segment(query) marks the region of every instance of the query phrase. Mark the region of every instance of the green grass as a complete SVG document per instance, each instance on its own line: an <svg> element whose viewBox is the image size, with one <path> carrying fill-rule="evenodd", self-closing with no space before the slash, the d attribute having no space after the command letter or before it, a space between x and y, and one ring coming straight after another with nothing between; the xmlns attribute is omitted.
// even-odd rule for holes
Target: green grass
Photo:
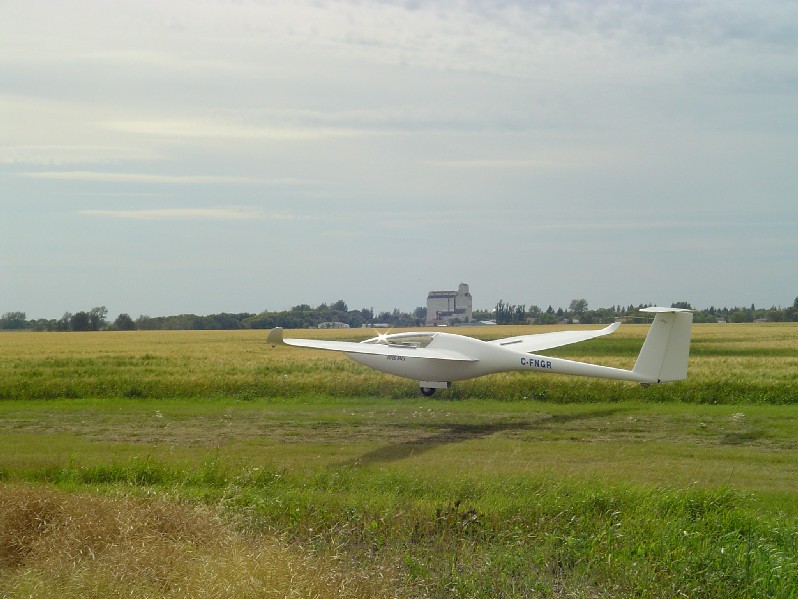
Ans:
<svg viewBox="0 0 798 599"><path fill-rule="evenodd" d="M419 396L413 383L366 370L334 355L274 350L252 333L42 334L0 335L0 596L196 596L260 596L274 588L273 596L354 597L796 597L798 586L798 422L795 327L751 326L697 327L688 381L646 389L629 384L527 374L499 375L462 383L432 399ZM629 368L646 329L631 327L624 337L591 341L559 354Z"/></svg>
<svg viewBox="0 0 798 599"><path fill-rule="evenodd" d="M333 558L358 573L375 566L394 577L384 596L502 596L567 595L659 596L685 593L691 596L787 596L798 582L796 505L798 414L793 406L716 406L628 403L559 405L536 402L397 400L388 398L352 399L312 397L262 400L57 400L46 402L13 401L0 404L0 474L7 484L50 485L75 493L128 494L212 506L237 533L256 539L275 531L324 558Z"/></svg>

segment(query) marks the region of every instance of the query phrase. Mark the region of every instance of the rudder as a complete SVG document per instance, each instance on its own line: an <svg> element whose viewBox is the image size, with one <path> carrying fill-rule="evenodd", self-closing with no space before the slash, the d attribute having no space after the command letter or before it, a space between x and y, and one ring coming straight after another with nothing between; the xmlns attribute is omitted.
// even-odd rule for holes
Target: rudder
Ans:
<svg viewBox="0 0 798 599"><path fill-rule="evenodd" d="M687 374L691 329L693 317L692 312L684 309L654 307L641 309L641 312L655 313L655 317L634 367L633 372L653 383L669 382L686 379Z"/></svg>

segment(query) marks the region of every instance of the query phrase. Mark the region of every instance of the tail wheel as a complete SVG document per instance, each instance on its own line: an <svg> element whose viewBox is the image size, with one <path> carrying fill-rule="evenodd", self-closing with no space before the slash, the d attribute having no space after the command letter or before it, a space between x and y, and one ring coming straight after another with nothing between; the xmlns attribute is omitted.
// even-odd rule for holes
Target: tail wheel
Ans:
<svg viewBox="0 0 798 599"><path fill-rule="evenodd" d="M420 387L420 391L424 396L429 397L435 394L436 390L436 388L428 387Z"/></svg>

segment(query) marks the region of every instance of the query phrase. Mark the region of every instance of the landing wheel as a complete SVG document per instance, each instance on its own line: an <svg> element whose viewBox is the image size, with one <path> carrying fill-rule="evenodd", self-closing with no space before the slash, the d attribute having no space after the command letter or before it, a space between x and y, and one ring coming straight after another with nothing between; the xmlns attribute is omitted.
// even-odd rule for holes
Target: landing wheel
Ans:
<svg viewBox="0 0 798 599"><path fill-rule="evenodd" d="M436 388L428 387L420 387L420 391L424 396L429 397L435 394L436 390Z"/></svg>

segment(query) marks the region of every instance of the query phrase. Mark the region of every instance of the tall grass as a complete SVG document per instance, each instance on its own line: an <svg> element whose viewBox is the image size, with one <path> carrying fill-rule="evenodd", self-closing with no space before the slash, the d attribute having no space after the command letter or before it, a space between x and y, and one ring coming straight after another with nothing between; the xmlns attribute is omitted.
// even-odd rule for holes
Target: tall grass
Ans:
<svg viewBox="0 0 798 599"><path fill-rule="evenodd" d="M0 595L7 597L213 597L340 597L391 596L384 577L364 575L368 570L355 572L329 557L316 556L272 533L263 533L255 537L243 535L221 521L214 511L205 507L167 499L102 496L15 485L0 485Z"/></svg>
<svg viewBox="0 0 798 599"><path fill-rule="evenodd" d="M348 590L350 596L512 597L531 596L595 596L792 597L798 587L798 527L786 517L758 514L753 497L735 491L642 487L543 477L492 478L457 475L445 478L342 466L305 475L271 467L237 469L220 463L206 464L202 473L186 473L160 462L118 464L101 469L73 464L41 473L41 480L72 488L89 485L124 491L145 490L150 499L96 497L10 486L2 487L4 566L10 575L5 588L21 592L63 584L81 591L97 576L107 592L124 594L135 579L143 580L143 590L166 596L183 596L198 592L228 596L255 596L254 589L276 589L273 596L339 596L346 574L361 582ZM228 524L224 525L208 508L187 506L178 499L196 497L198 491ZM282 539L275 541L272 530L282 530ZM290 547L306 548L299 556Z"/></svg>

